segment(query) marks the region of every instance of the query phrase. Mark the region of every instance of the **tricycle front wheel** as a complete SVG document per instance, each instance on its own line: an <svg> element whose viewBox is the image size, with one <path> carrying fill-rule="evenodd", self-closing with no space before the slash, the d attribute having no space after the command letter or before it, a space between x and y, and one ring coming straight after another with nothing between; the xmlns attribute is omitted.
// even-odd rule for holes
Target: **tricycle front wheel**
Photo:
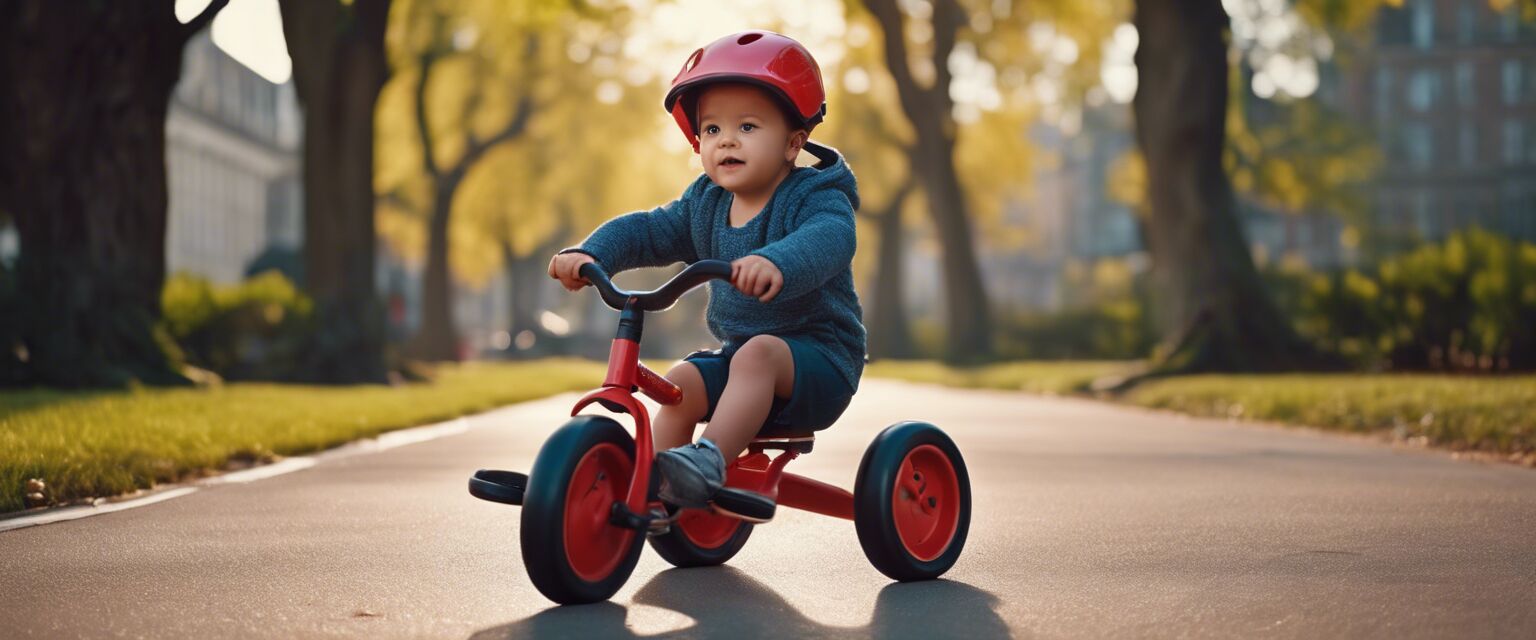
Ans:
<svg viewBox="0 0 1536 640"><path fill-rule="evenodd" d="M602 416L577 416L556 431L542 447L535 462L524 497L520 537L524 564L533 583L543 595L560 604L591 603L609 598L627 581L637 562L641 548L638 532L610 524L609 518L614 503L624 501L634 470L634 441L616 421Z"/></svg>
<svg viewBox="0 0 1536 640"><path fill-rule="evenodd" d="M866 451L859 468L854 490L855 524L860 544L871 563L882 573L900 582L937 578L951 568L958 559L967 536L971 510L971 498L968 471L957 447L944 432L931 424L913 421L894 424L879 434Z"/></svg>

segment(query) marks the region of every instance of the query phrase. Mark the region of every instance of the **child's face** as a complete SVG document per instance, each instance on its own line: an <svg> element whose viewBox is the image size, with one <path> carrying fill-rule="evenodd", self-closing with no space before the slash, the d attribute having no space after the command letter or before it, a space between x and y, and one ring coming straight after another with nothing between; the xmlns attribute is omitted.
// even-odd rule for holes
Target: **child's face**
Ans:
<svg viewBox="0 0 1536 640"><path fill-rule="evenodd" d="M791 130L778 105L760 88L744 84L719 84L705 89L698 101L700 154L705 172L714 183L734 193L755 193L774 187L779 179L786 174L808 137L803 129Z"/></svg>

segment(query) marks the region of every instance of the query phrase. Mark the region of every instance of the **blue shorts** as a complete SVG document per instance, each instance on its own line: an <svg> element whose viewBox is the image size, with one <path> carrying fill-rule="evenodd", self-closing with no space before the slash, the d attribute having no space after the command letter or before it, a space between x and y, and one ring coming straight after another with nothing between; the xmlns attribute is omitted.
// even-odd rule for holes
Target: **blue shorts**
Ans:
<svg viewBox="0 0 1536 640"><path fill-rule="evenodd" d="M775 397L766 420L758 435L762 437L781 433L820 430L830 427L843 413L851 401L854 391L826 356L811 344L797 339L780 337L790 347L794 364L794 379L791 397L787 400ZM727 384L731 357L720 350L694 352L683 359L695 366L703 379L708 399L708 408L703 421L709 422Z"/></svg>

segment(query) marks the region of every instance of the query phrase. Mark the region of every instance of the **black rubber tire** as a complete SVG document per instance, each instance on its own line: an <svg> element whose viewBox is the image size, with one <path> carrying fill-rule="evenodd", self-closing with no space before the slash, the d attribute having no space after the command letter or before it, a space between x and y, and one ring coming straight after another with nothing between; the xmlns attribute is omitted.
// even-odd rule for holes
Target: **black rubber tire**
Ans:
<svg viewBox="0 0 1536 640"><path fill-rule="evenodd" d="M941 430L929 423L910 421L895 424L882 431L868 447L859 467L854 488L855 522L858 538L866 556L875 568L892 579L904 582L937 578L951 568L958 559L966 540L971 513L971 496L968 472L960 452L952 440ZM892 505L892 499L901 465L908 453L923 445L932 445L942 452L953 468L960 496L955 530L946 547L932 560L924 561L913 555L903 543L897 530Z"/></svg>
<svg viewBox="0 0 1536 640"><path fill-rule="evenodd" d="M591 449L605 443L617 445L634 464L634 441L625 429L612 419L601 416L577 416L553 433L541 448L533 467L524 497L520 535L521 549L525 567L536 588L549 599L560 604L590 603L608 599L625 583L633 571L642 548L640 541L642 534L634 532L619 564L599 580L589 581L579 576L570 564L565 547L565 509L568 487L578 464Z"/></svg>
<svg viewBox="0 0 1536 640"><path fill-rule="evenodd" d="M668 534L652 536L648 538L649 545L665 560L674 566L683 568L720 565L730 560L744 546L752 531L753 524L732 518L738 525L734 532L719 546L712 548L703 547L691 541L675 522ZM675 513L676 507L668 505L669 513ZM725 518L725 516L711 515L717 518Z"/></svg>

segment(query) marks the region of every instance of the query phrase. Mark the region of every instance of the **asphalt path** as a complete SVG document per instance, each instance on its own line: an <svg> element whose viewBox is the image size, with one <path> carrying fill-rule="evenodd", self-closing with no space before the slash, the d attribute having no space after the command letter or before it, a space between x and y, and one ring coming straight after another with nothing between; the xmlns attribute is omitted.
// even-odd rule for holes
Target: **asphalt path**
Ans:
<svg viewBox="0 0 1536 640"><path fill-rule="evenodd" d="M475 416L468 432L372 454L339 458L261 482L216 486L147 507L0 533L0 637L447 637L451 638L610 637L1519 637L1536 637L1536 472L1512 466L1455 461L1446 455L1296 429L1195 419L1086 401L868 380L840 424L819 435L815 452L792 463L790 470L851 489L855 468L870 439L888 423L915 418L931 420L953 435L967 459L974 488L974 516L965 553L944 580L894 584L872 568L860 550L852 523L789 509L755 531L744 550L725 567L677 570L647 548L629 582L609 603L556 608L532 587L520 561L519 509L475 500L465 490L467 476L479 466L528 470L544 438L562 423L575 396L565 395Z"/></svg>

